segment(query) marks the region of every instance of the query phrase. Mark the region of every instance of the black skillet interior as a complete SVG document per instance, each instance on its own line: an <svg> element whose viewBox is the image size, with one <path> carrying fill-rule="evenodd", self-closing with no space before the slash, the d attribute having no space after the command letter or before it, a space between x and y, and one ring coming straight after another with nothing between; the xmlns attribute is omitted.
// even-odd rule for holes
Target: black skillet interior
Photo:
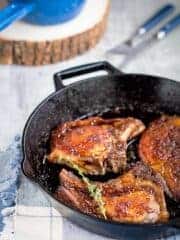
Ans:
<svg viewBox="0 0 180 240"><path fill-rule="evenodd" d="M157 77L137 74L123 74L106 62L99 62L78 67L59 73L55 75L55 83L57 91L44 100L35 110L30 117L25 127L23 140L24 160L22 165L24 173L34 181L41 185L42 188L52 196L52 195L58 184L58 174L61 168L60 166L50 164L43 160L48 151L50 134L51 130L59 124L63 122L95 115L101 115L106 118L113 117L120 117L131 116L139 118L146 124L163 114L180 115L180 84L174 81ZM91 78L72 84L65 88L61 80L68 78L99 70L107 70L108 76L103 76ZM171 215L171 220L180 216L180 209L178 204L167 198L168 205ZM131 157L131 160L136 161L138 158L136 154L136 150L137 140L130 147L132 153L132 149L136 155ZM106 176L108 178L114 176Z"/></svg>

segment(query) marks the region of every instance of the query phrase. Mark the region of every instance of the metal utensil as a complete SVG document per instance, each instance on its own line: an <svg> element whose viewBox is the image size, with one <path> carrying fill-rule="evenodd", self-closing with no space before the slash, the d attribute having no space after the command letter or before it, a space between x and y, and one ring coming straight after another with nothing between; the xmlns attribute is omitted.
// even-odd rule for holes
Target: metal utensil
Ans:
<svg viewBox="0 0 180 240"><path fill-rule="evenodd" d="M150 37L149 38L144 40L138 44L134 47L132 47L130 51L126 54L126 56L124 60L120 65L122 67L127 64L127 63L144 50L147 48L145 47L150 47L153 43L159 41L163 39L171 32L180 25L180 14L178 14L170 20L162 27L155 33ZM122 54L121 49L117 49L116 52L116 54Z"/></svg>
<svg viewBox="0 0 180 240"><path fill-rule="evenodd" d="M107 53L118 53L116 52L123 54L128 54L131 50L137 40L142 39L142 35L143 36L150 31L156 26L169 15L173 12L175 8L174 5L170 4L168 4L164 6L158 11L150 18L136 30L134 34L127 40L123 43L116 46L108 51Z"/></svg>

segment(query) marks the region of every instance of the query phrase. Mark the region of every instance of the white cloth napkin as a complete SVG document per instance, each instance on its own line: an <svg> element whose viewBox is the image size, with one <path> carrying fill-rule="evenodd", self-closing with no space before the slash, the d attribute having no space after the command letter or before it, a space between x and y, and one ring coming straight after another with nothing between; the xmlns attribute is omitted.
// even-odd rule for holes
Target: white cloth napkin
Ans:
<svg viewBox="0 0 180 240"><path fill-rule="evenodd" d="M18 240L41 240L39 239L48 240L61 240L62 238L62 218L60 214L54 209L51 207L42 207L17 205L16 207L15 224L15 238Z"/></svg>

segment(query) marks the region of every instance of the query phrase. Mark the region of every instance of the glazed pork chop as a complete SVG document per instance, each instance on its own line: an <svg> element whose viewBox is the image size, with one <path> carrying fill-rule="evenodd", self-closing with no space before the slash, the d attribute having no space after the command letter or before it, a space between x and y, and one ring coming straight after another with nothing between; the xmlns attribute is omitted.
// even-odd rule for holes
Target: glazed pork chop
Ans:
<svg viewBox="0 0 180 240"><path fill-rule="evenodd" d="M124 169L126 165L127 160L126 153L127 145L127 141L131 139L141 133L145 128L144 124L139 120L131 117L127 118L105 119L98 117L92 117L87 119L68 122L58 126L52 133L51 138L51 142L50 153L48 157L48 160L53 163L63 164L67 165L72 168L75 166L79 168L83 173L93 175L103 175L108 172L112 172L117 173Z"/></svg>
<svg viewBox="0 0 180 240"><path fill-rule="evenodd" d="M101 193L101 206L103 204L104 211L106 219L114 220L120 222L143 223L166 222L169 216L167 210L163 192L160 186L150 179L151 177L150 172L146 167L141 164L137 164L134 168L118 178L103 183L97 182L93 182L92 185L96 184L97 188ZM103 218L104 216L97 200L93 198L90 194L86 183L71 172L64 169L60 172L59 178L60 180L60 185L55 194L56 198L72 207L74 207L82 212Z"/></svg>
<svg viewBox="0 0 180 240"><path fill-rule="evenodd" d="M180 117L176 116L171 117L167 116L164 116L159 119L152 122L148 128L143 134L140 140L139 149L139 154L143 162L149 166L156 174L160 176L165 190L169 196L178 201L180 200Z"/></svg>

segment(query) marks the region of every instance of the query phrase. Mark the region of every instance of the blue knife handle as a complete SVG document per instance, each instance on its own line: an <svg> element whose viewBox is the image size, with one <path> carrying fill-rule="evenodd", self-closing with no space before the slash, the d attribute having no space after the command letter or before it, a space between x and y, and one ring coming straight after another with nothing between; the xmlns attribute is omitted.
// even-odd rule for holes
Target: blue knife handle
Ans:
<svg viewBox="0 0 180 240"><path fill-rule="evenodd" d="M159 30L157 34L157 38L160 39L164 38L167 34L174 30L176 27L180 26L180 14L177 14L175 17L168 22Z"/></svg>
<svg viewBox="0 0 180 240"><path fill-rule="evenodd" d="M147 32L151 30L153 28L164 19L170 14L174 11L175 8L173 4L168 4L166 5L157 12L149 19L142 25L140 27L138 31L139 34L142 35Z"/></svg>
<svg viewBox="0 0 180 240"><path fill-rule="evenodd" d="M18 20L22 18L32 11L34 7L34 3L10 3L9 5L1 10L0 11L0 31L4 30L4 29L16 20Z"/></svg>

